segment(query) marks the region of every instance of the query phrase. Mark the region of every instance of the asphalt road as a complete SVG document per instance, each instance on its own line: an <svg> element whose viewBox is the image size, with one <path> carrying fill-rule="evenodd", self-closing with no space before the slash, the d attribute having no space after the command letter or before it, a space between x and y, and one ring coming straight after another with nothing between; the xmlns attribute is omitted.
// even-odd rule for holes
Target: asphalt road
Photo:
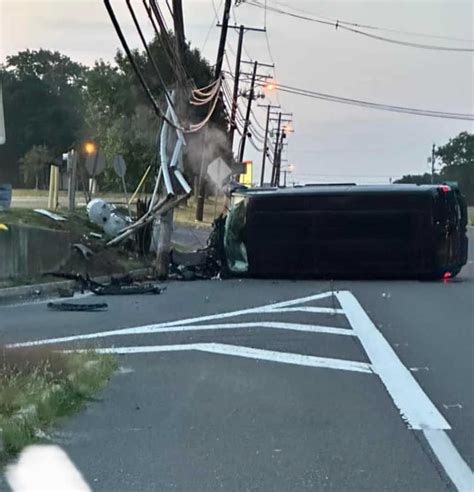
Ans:
<svg viewBox="0 0 474 492"><path fill-rule="evenodd" d="M65 421L50 433L49 439L63 447L95 491L212 490L266 490L285 491L318 490L431 491L460 489L474 465L474 247L474 233L470 228L470 261L458 278L448 282L384 281L345 282L241 280L171 283L162 296L108 297L108 313L70 313L48 312L44 303L0 308L0 342L13 343L68 337L60 346L95 346L119 352L120 368L105 391L80 414Z"/></svg>

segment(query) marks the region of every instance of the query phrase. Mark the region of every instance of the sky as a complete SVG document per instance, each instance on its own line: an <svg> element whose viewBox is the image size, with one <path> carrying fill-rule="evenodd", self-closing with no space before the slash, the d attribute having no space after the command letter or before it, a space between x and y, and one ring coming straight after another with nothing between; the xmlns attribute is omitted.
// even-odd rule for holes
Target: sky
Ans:
<svg viewBox="0 0 474 492"><path fill-rule="evenodd" d="M267 33L247 32L244 39L245 59L275 64L275 73L262 67L262 73L271 75L281 84L347 97L401 106L460 113L474 113L474 59L471 52L449 52L420 49L386 43L327 26L292 18L244 4L233 8L232 22L258 28L266 27ZM331 182L386 183L404 174L429 172L430 166L427 161L433 143L440 146L462 131L474 131L473 122L441 119L391 113L312 99L282 92L253 104L261 126L265 124L265 110L256 104L280 103L283 111L292 113L294 132L288 138L284 165L291 165L293 171L288 178L290 182ZM0 64L6 56L28 48L57 50L82 63L91 64L99 58L112 61L119 42L101 0L0 0ZM474 5L473 1L443 0L434 1L420 0L330 0L266 0L268 6L303 11L319 16L394 29L468 40L464 42L389 32L376 33L406 41L474 49ZM201 49L211 64L215 63L220 31L216 26L215 9L222 18L223 0L183 0L186 37L193 47ZM111 0L131 46L139 46L139 40L122 0ZM262 156L248 144L245 157L254 161L254 181L259 179ZM228 36L227 53L230 64L234 70L237 32L231 28ZM153 36L140 0L133 0L148 39ZM242 98L239 103L244 112L247 101Z"/></svg>

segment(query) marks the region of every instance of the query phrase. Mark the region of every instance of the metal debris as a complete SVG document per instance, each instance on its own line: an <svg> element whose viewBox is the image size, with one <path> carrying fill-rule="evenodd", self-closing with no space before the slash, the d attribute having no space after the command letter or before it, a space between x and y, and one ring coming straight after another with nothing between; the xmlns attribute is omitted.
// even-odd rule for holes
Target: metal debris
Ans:
<svg viewBox="0 0 474 492"><path fill-rule="evenodd" d="M51 212L45 209L34 209L34 212L47 217L55 221L67 221L67 219L66 218L59 215Z"/></svg>

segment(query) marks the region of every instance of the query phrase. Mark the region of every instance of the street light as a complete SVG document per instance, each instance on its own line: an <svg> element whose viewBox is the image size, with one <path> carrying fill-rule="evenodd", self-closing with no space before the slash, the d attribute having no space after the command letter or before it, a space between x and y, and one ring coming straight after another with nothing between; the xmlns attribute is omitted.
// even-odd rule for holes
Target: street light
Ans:
<svg viewBox="0 0 474 492"><path fill-rule="evenodd" d="M86 154L89 155L95 154L97 150L97 145L92 141L86 141L83 146L83 149Z"/></svg>
<svg viewBox="0 0 474 492"><path fill-rule="evenodd" d="M268 91L272 91L276 90L277 86L277 84L275 80L271 79L266 79L265 82L264 87L263 85L264 90Z"/></svg>

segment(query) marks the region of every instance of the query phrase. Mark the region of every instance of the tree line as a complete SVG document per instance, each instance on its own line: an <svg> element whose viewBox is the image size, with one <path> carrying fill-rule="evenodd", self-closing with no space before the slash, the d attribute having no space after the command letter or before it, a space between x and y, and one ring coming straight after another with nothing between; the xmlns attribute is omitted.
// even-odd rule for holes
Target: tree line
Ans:
<svg viewBox="0 0 474 492"><path fill-rule="evenodd" d="M6 58L6 62L0 66L0 76L2 81L7 142L0 149L0 182L9 182L16 186L44 188L48 185L50 164L71 148L80 150L86 141L93 141L104 154L109 162L118 154L122 154L127 164L127 180L130 187L135 186L149 164L156 160L156 139L159 128L156 116L137 81L136 77L128 60L121 51L117 51L113 64L99 59L90 67L74 61L69 57L56 51L40 49L22 51ZM197 87L207 86L213 79L212 68L199 51L187 44L184 63L187 73ZM164 91L157 75L145 52L136 50L134 55L156 98L165 104ZM167 87L173 87L176 81L174 71L157 36L149 45ZM120 182L110 165L98 179L103 190L120 190ZM213 126L225 132L226 123L223 107L219 104L210 122ZM205 105L190 110L189 120L200 121L209 110Z"/></svg>
<svg viewBox="0 0 474 492"><path fill-rule="evenodd" d="M469 205L474 205L474 134L467 132L461 132L459 135L449 140L445 145L438 147L435 151L435 168L440 167L436 171L433 176L429 173L425 173L420 175L405 175L394 183L430 184L431 182L438 183L457 182Z"/></svg>

